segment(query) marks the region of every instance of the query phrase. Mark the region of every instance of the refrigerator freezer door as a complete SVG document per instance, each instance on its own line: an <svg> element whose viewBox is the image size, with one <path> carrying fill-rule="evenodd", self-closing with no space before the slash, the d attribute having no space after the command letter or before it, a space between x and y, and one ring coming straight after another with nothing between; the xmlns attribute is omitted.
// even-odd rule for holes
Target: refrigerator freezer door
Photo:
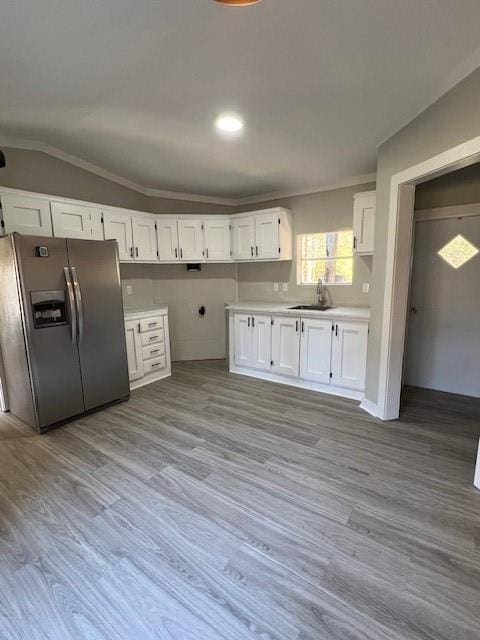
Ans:
<svg viewBox="0 0 480 640"><path fill-rule="evenodd" d="M85 406L87 411L129 396L129 389L123 309L117 246L115 241L100 242L96 241L67 239L70 270L76 297L78 322L78 347L80 358Z"/></svg>
<svg viewBox="0 0 480 640"><path fill-rule="evenodd" d="M18 268L22 301L21 307L34 401L37 418L37 428L41 429L83 412L84 406L78 349L76 344L72 342L71 328L72 318L66 303L68 298L64 270L68 263L67 245L65 239L28 236L14 234L13 239ZM31 294L40 292L55 294L59 291L64 292L65 310L50 315L51 322L45 321L43 326L39 326L39 322L35 323L34 315L39 310L32 301L39 297ZM65 311L68 322L62 322L62 315ZM60 317L60 322L56 324L55 318Z"/></svg>

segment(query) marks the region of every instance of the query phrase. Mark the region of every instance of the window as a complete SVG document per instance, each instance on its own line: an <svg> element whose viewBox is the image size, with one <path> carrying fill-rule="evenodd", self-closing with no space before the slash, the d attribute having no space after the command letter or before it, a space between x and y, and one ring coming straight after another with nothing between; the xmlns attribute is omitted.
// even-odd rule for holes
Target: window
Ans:
<svg viewBox="0 0 480 640"><path fill-rule="evenodd" d="M317 284L319 277L327 284L352 284L353 272L353 230L343 230L338 232L305 234L298 236L297 255L297 284Z"/></svg>
<svg viewBox="0 0 480 640"><path fill-rule="evenodd" d="M438 253L447 263L455 269L458 269L479 253L479 249L475 246L460 234L459 234L443 247Z"/></svg>

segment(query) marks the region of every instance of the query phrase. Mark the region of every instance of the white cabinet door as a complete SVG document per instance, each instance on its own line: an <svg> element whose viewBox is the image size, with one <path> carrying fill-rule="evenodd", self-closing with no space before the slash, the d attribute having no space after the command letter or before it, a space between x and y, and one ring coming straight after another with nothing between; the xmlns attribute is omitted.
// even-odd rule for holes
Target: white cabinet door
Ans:
<svg viewBox="0 0 480 640"><path fill-rule="evenodd" d="M247 367L251 366L252 356L252 341L251 316L246 314L236 313L234 316L234 360L236 365Z"/></svg>
<svg viewBox="0 0 480 640"><path fill-rule="evenodd" d="M179 247L180 251L180 261L197 262L202 261L204 257L203 252L204 248L203 243L203 237L202 224L201 220L195 220L179 219L178 223Z"/></svg>
<svg viewBox="0 0 480 640"><path fill-rule="evenodd" d="M374 254L374 248L375 217L376 205L376 194L360 195L355 197L354 202L353 228L354 238L354 249L357 254Z"/></svg>
<svg viewBox="0 0 480 640"><path fill-rule="evenodd" d="M271 316L267 315L256 315L251 318L252 343L251 356L251 368L270 371L271 367L271 337L272 331L271 320Z"/></svg>
<svg viewBox="0 0 480 640"><path fill-rule="evenodd" d="M55 237L82 239L92 239L92 227L91 208L75 204L56 202L50 202L52 219L53 233Z"/></svg>
<svg viewBox="0 0 480 640"><path fill-rule="evenodd" d="M3 220L5 226L4 230L6 234L16 232L27 235L49 236L53 236L51 220L50 204L48 200L38 198L13 195L3 195L1 199L2 203Z"/></svg>
<svg viewBox="0 0 480 640"><path fill-rule="evenodd" d="M279 258L279 220L278 213L267 213L255 215L255 225L256 247L255 253L258 260L270 260Z"/></svg>
<svg viewBox="0 0 480 640"><path fill-rule="evenodd" d="M130 320L125 323L127 354L129 377L130 381L133 381L143 377L144 373L142 348L139 330L139 320Z"/></svg>
<svg viewBox="0 0 480 640"><path fill-rule="evenodd" d="M159 217L157 219L157 233L159 256L159 260L162 262L175 262L179 260L178 239L177 220Z"/></svg>
<svg viewBox="0 0 480 640"><path fill-rule="evenodd" d="M150 262L157 261L157 233L155 227L155 218L149 216L133 215L132 218L133 242L136 261L146 261Z"/></svg>
<svg viewBox="0 0 480 640"><path fill-rule="evenodd" d="M300 377L306 380L327 384L330 384L331 360L332 330L332 320L306 318L301 320L300 368Z"/></svg>
<svg viewBox="0 0 480 640"><path fill-rule="evenodd" d="M332 384L341 387L357 390L363 390L365 387L365 382L367 355L368 333L368 325L364 323L344 322L335 322L334 329L332 351Z"/></svg>
<svg viewBox="0 0 480 640"><path fill-rule="evenodd" d="M232 219L232 255L235 260L253 260L255 256L255 220L254 216L247 216L249 217L237 218Z"/></svg>
<svg viewBox="0 0 480 640"><path fill-rule="evenodd" d="M230 220L207 220L203 222L204 229L205 257L207 261L225 261L231 259L230 252Z"/></svg>
<svg viewBox="0 0 480 640"><path fill-rule="evenodd" d="M132 228L132 218L130 214L119 212L104 211L103 215L104 219L104 230L105 240L113 239L117 241L119 249L119 259L122 261L134 261L134 252Z"/></svg>
<svg viewBox="0 0 480 640"><path fill-rule="evenodd" d="M273 363L272 368L272 372L284 375L296 377L299 375L299 353L300 331L300 320L297 318L283 317L273 317L272 336L272 357Z"/></svg>

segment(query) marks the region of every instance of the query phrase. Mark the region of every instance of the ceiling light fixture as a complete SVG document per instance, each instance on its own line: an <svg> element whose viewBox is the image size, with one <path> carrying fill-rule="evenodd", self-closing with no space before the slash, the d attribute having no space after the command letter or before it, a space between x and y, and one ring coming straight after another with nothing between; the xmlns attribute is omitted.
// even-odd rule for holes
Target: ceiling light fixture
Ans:
<svg viewBox="0 0 480 640"><path fill-rule="evenodd" d="M216 127L220 132L228 134L237 134L241 132L244 127L244 123L241 117L233 113L226 113L219 115L215 122Z"/></svg>
<svg viewBox="0 0 480 640"><path fill-rule="evenodd" d="M246 6L256 4L260 2L262 0L214 0L222 4L233 6Z"/></svg>

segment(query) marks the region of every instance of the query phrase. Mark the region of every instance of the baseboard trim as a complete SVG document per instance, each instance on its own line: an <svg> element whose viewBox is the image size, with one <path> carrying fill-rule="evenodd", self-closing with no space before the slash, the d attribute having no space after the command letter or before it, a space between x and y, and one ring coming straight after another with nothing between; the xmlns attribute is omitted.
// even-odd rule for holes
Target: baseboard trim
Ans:
<svg viewBox="0 0 480 640"><path fill-rule="evenodd" d="M134 390L150 384L166 378L171 376L171 371L169 370L159 375L155 375L154 377L145 377L135 381L131 382L130 387L131 392Z"/></svg>
<svg viewBox="0 0 480 640"><path fill-rule="evenodd" d="M267 381L327 394L354 400L361 401L364 396L363 392L319 383L311 382L291 377L283 376L267 372L257 371L249 369L243 369L232 365L229 370L232 373L260 379Z"/></svg>
<svg viewBox="0 0 480 640"><path fill-rule="evenodd" d="M377 404L371 401L364 397L359 405L361 409L368 413L374 417L378 418L380 417L379 415L378 408Z"/></svg>

